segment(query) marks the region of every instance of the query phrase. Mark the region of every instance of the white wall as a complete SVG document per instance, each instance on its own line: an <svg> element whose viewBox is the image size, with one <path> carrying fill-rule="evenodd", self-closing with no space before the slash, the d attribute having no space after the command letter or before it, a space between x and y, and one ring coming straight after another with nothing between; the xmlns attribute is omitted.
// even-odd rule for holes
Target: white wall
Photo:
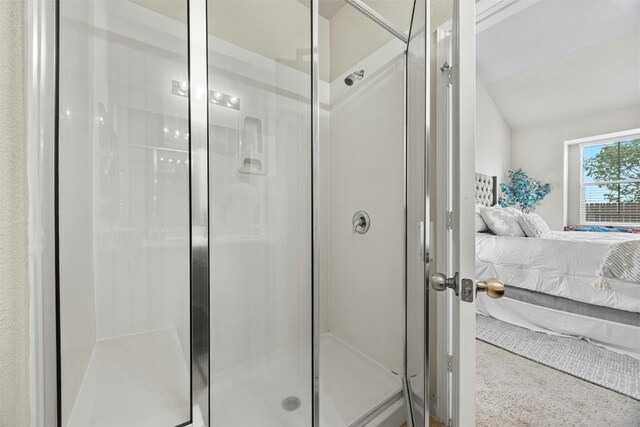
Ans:
<svg viewBox="0 0 640 427"><path fill-rule="evenodd" d="M403 154L403 87L404 69L402 49L381 50L376 53L378 64L356 65L366 70L365 78L348 89L340 77L333 81L331 91L331 126L329 164L329 245L328 322L329 330L344 341L395 372L402 372L403 336L403 277L404 273ZM361 209L368 211L371 221L371 228L365 235L353 233L351 220L354 213Z"/></svg>
<svg viewBox="0 0 640 427"><path fill-rule="evenodd" d="M476 172L498 177L498 183L504 182L507 172L510 167L511 131L485 87L481 82L476 81Z"/></svg>
<svg viewBox="0 0 640 427"><path fill-rule="evenodd" d="M511 159L511 168L521 167L533 177L544 182L549 182L552 188L551 192L543 201L536 211L546 219L552 229L561 230L563 226L563 159L564 141L636 128L640 127L640 107L634 107L594 116L588 116L573 120L541 127L512 132Z"/></svg>
<svg viewBox="0 0 640 427"><path fill-rule="evenodd" d="M0 103L0 186L0 275L0 426L28 426L30 421L29 388L29 290L27 270L27 205L25 99L25 15L25 2L11 0L0 2L0 92L2 96Z"/></svg>

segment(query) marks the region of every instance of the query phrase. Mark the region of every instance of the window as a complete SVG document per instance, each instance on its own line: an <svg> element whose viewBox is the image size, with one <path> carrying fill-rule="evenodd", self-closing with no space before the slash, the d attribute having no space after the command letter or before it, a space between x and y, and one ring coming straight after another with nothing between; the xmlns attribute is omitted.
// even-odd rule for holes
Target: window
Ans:
<svg viewBox="0 0 640 427"><path fill-rule="evenodd" d="M580 145L581 165L580 220L582 224L619 225L640 225L640 134L635 134L612 140L603 140L584 143Z"/></svg>

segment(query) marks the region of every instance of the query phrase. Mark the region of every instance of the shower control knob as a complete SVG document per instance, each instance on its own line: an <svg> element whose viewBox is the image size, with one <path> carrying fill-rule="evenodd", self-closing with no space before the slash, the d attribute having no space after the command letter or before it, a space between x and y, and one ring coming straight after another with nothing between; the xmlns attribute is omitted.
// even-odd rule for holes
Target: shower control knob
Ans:
<svg viewBox="0 0 640 427"><path fill-rule="evenodd" d="M362 210L355 213L352 219L353 231L355 233L361 234L365 234L369 230L370 226L370 219L368 213Z"/></svg>

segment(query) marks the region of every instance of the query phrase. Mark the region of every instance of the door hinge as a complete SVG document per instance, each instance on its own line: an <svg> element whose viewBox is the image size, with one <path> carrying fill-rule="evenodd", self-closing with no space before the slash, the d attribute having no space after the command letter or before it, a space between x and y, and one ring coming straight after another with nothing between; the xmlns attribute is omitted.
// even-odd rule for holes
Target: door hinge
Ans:
<svg viewBox="0 0 640 427"><path fill-rule="evenodd" d="M453 229L453 212L451 211L447 211L446 214L446 228L449 229Z"/></svg>
<svg viewBox="0 0 640 427"><path fill-rule="evenodd" d="M448 354L447 357L447 368L448 372L452 372L453 364L453 356L452 354Z"/></svg>

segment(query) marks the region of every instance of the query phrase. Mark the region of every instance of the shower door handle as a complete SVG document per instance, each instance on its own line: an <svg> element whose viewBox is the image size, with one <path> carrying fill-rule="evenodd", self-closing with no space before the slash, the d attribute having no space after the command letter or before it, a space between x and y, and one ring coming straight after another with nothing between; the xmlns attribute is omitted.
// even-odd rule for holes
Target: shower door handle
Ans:
<svg viewBox="0 0 640 427"><path fill-rule="evenodd" d="M425 222L421 221L418 224L418 231L419 235L418 242L419 240L418 247L418 257L419 261L426 261L426 257L425 254L426 250L425 245L425 234L424 223Z"/></svg>

